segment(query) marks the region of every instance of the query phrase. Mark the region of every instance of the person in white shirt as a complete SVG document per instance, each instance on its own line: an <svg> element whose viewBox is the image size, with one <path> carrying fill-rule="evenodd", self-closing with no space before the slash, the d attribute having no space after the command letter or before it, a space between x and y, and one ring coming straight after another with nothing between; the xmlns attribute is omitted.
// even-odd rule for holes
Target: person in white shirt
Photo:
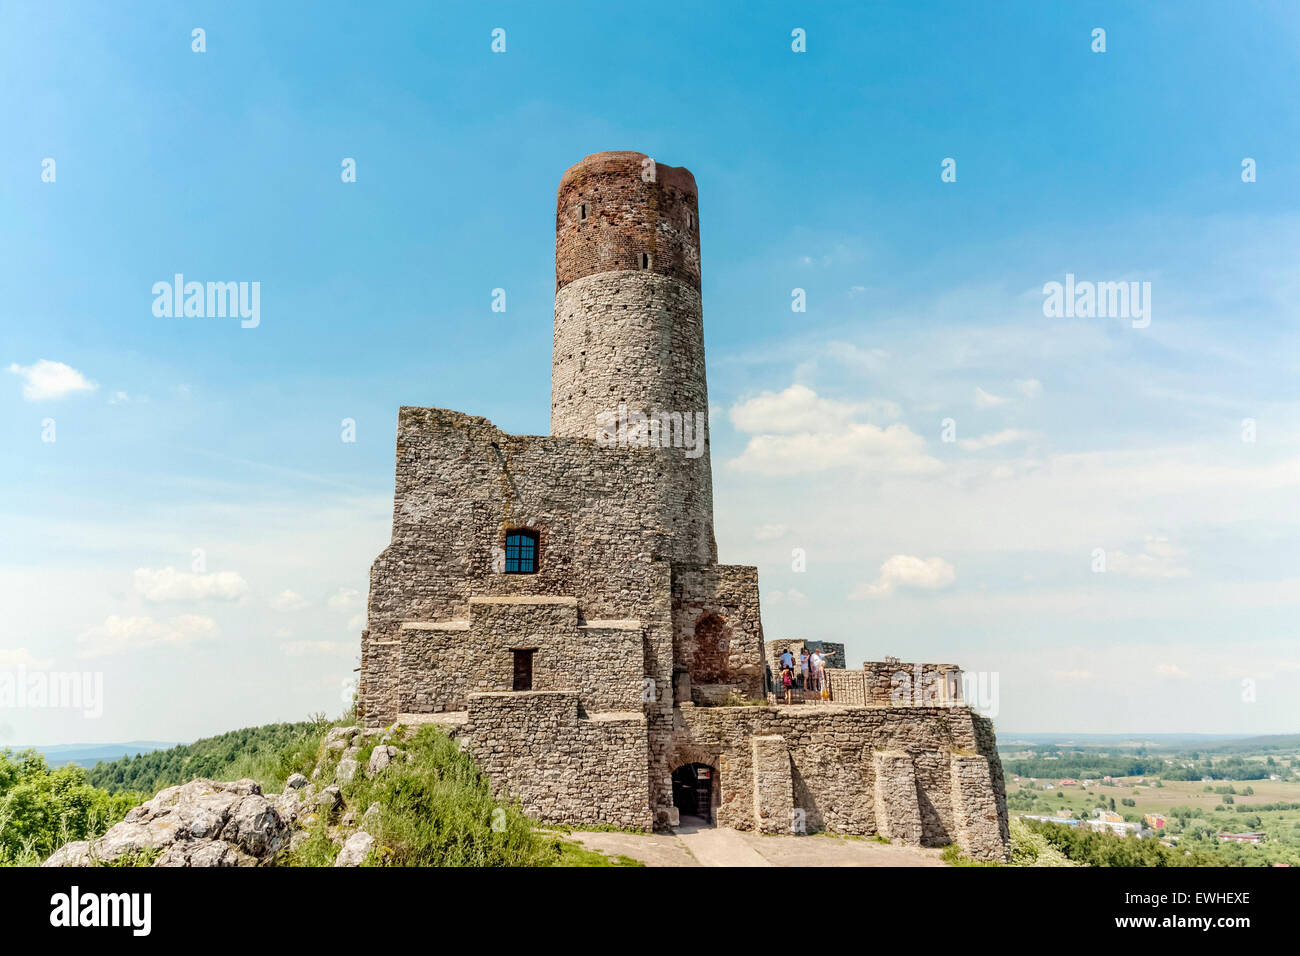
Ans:
<svg viewBox="0 0 1300 956"><path fill-rule="evenodd" d="M819 693L823 690L825 681L824 664L824 657L819 650L815 650L812 655L810 661L813 683L813 689Z"/></svg>

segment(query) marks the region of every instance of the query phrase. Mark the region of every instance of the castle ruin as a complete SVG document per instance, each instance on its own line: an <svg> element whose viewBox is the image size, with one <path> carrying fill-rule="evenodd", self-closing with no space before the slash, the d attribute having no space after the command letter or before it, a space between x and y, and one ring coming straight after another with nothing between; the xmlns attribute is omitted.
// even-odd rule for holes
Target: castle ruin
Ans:
<svg viewBox="0 0 1300 956"><path fill-rule="evenodd" d="M556 206L556 281L550 436L509 436L484 418L436 408L399 409L392 539L372 567L357 708L368 726L438 722L468 749L499 791L545 822L649 828L677 826L682 813L743 830L875 834L920 845L956 844L976 858L1004 859L1008 837L1004 787L991 723L964 704L957 667L880 662L846 669L843 645L826 645L831 663L827 696L787 704L772 683L773 664L790 641L764 642L756 568L718 564L714 529L703 332L697 188L692 174L631 151L591 154L562 175ZM899 696L896 675L915 672L926 691Z"/></svg>

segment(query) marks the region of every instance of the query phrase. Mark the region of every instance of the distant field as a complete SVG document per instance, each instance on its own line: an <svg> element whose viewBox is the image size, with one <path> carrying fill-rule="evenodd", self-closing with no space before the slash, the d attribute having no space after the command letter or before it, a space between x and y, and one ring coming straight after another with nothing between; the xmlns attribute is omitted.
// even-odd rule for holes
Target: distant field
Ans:
<svg viewBox="0 0 1300 956"><path fill-rule="evenodd" d="M1069 786L1046 792L1034 790L1040 797L1039 805L1088 811L1113 797L1120 812L1137 813L1163 812L1176 805L1198 806L1212 814L1214 806L1222 805L1222 795L1204 790L1207 784L1201 782L1163 781L1162 788L1136 784L1136 778L1125 778L1118 786L1093 785L1085 790L1080 786ZM1248 786L1254 790L1254 795L1244 797L1239 791L1227 811L1214 815L1229 821L1238 817L1236 806L1282 802L1300 803L1300 781L1251 780L1247 781L1216 781L1209 786L1232 786L1238 791ZM1300 810L1274 812L1300 823ZM1008 795L1023 787L1010 779L1007 785ZM1057 779L1037 778L1036 783L1057 785ZM1122 798L1135 800L1136 807L1126 807L1119 803Z"/></svg>
<svg viewBox="0 0 1300 956"><path fill-rule="evenodd" d="M1131 821L1153 812L1168 817L1167 828L1158 835L1182 847L1210 850L1223 857L1225 864L1284 862L1300 866L1300 809L1260 810L1254 808L1277 803L1300 804L1300 781L1215 781L1210 787L1231 785L1238 792L1232 796L1233 804L1224 804L1222 794L1205 791L1205 782L1165 782L1162 787L1138 785L1135 778L1124 779L1114 786L1059 786L1055 780L1037 778L1035 784L1051 783L1057 788L1049 791L1028 787L1030 781L1007 779L1008 801L1011 815L1055 815L1068 808L1076 818L1088 818L1096 807L1109 808L1113 798L1115 811ZM1264 832L1267 838L1262 846L1220 844L1215 833ZM1200 817L1174 818L1170 812L1174 807L1200 811ZM1036 796L1032 807L1025 810L1023 802L1028 792ZM1253 788L1253 795L1243 795L1240 791L1246 787ZM1124 805L1123 799L1133 800L1134 806Z"/></svg>

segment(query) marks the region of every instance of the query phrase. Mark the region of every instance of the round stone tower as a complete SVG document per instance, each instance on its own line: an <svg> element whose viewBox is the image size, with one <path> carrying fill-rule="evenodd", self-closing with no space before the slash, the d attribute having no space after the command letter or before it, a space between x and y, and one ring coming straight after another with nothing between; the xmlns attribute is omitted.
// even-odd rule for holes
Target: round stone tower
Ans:
<svg viewBox="0 0 1300 956"><path fill-rule="evenodd" d="M551 433L556 436L595 438L599 443L655 447L662 493L657 504L661 526L672 533L670 558L681 563L716 563L707 421L708 409L700 287L699 222L695 180L688 170L659 164L640 152L616 151L592 154L566 171L558 189L556 219L556 287L552 382Z"/></svg>

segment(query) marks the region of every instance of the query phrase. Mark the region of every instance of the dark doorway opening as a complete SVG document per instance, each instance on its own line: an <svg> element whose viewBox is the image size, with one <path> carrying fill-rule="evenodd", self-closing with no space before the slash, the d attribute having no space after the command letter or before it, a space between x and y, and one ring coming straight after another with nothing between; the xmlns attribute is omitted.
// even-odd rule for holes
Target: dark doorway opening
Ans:
<svg viewBox="0 0 1300 956"><path fill-rule="evenodd" d="M515 649L513 653L513 691L532 691L533 659L534 649Z"/></svg>
<svg viewBox="0 0 1300 956"><path fill-rule="evenodd" d="M700 763L692 763L680 767L672 773L673 797L674 805L682 816L692 816L700 818L709 823L713 823L712 806L714 779L714 770L707 765Z"/></svg>

